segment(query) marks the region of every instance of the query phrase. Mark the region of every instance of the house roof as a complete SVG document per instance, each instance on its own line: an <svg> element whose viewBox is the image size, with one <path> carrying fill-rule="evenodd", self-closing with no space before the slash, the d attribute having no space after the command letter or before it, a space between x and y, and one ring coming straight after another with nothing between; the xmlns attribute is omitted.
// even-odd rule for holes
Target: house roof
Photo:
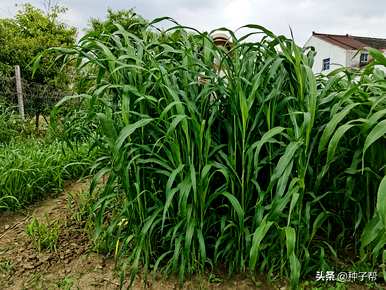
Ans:
<svg viewBox="0 0 386 290"><path fill-rule="evenodd" d="M348 35L350 34L343 35L325 34L313 32L313 36L317 37L335 45L339 46L345 49L357 50L366 47L370 47L378 49L386 49L386 39L382 38L377 38L363 37Z"/></svg>

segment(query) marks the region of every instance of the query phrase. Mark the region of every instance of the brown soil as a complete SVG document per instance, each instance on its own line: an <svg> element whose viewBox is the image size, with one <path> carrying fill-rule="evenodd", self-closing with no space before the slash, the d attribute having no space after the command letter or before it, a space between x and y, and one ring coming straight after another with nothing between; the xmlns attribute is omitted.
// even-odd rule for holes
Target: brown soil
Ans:
<svg viewBox="0 0 386 290"><path fill-rule="evenodd" d="M24 212L15 214L5 214L0 217L0 289L116 289L116 280L113 276L113 262L104 260L103 256L88 251L90 243L80 224L75 223L70 217L67 207L67 192L79 192L86 189L88 185L85 181L65 185L65 192L58 197L45 200ZM39 252L32 243L25 230L27 224L31 221L32 217L36 217L40 221L44 222L59 221L60 225L60 233L56 251L43 250Z"/></svg>

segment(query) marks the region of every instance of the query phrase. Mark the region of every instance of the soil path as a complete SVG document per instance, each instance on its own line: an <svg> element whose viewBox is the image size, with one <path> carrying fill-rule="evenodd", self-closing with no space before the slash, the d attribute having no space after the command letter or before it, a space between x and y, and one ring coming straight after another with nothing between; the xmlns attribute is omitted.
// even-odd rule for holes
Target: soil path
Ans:
<svg viewBox="0 0 386 290"><path fill-rule="evenodd" d="M103 256L88 251L90 244L87 235L84 231L81 224L76 223L71 219L67 204L67 193L78 193L88 189L88 181L79 181L66 184L64 192L55 198L50 198L37 204L21 213L0 214L0 289L117 289L118 282L113 273L114 265L112 261L106 261ZM26 233L26 227L33 217L37 218L41 222L50 222L57 221L60 225L59 237L56 251L43 250L39 253Z"/></svg>

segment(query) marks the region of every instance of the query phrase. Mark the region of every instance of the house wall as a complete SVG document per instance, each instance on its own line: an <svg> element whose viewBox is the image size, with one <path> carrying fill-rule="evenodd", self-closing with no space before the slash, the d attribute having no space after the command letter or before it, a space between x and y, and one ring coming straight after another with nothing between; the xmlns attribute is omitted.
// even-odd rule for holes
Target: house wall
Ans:
<svg viewBox="0 0 386 290"><path fill-rule="evenodd" d="M360 51L358 54L358 51L354 50L349 50L351 51L347 51L347 66L352 67L359 67L360 61ZM376 65L376 67L386 72L386 66L380 65ZM386 50L384 50L383 53L386 57ZM369 54L369 60L371 60L371 56Z"/></svg>
<svg viewBox="0 0 386 290"><path fill-rule="evenodd" d="M376 67L381 69L382 70L386 73L386 66L381 65L377 65ZM383 53L386 58L386 49L385 50L384 48Z"/></svg>
<svg viewBox="0 0 386 290"><path fill-rule="evenodd" d="M347 61L348 57L345 49L335 45L329 43L314 36L311 36L309 40L306 42L305 47L311 46L315 47L316 52L316 56L315 56L313 68L312 68L314 73L321 73L322 71L323 59L330 58L330 70L323 71L323 73L327 73L333 70L342 66L347 66Z"/></svg>
<svg viewBox="0 0 386 290"><path fill-rule="evenodd" d="M360 51L359 54L357 50L347 50L346 61L347 67L359 67L360 61Z"/></svg>

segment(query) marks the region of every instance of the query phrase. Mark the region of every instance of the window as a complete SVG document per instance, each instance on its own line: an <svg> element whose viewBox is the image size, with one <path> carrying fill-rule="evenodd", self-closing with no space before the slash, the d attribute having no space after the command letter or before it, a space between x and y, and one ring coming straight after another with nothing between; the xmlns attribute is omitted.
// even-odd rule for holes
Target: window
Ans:
<svg viewBox="0 0 386 290"><path fill-rule="evenodd" d="M366 52L364 52L360 54L360 65L364 65L368 63L368 53Z"/></svg>
<svg viewBox="0 0 386 290"><path fill-rule="evenodd" d="M330 68L330 58L325 58L327 59L323 59L323 65L322 69L323 71L325 70L329 70Z"/></svg>

